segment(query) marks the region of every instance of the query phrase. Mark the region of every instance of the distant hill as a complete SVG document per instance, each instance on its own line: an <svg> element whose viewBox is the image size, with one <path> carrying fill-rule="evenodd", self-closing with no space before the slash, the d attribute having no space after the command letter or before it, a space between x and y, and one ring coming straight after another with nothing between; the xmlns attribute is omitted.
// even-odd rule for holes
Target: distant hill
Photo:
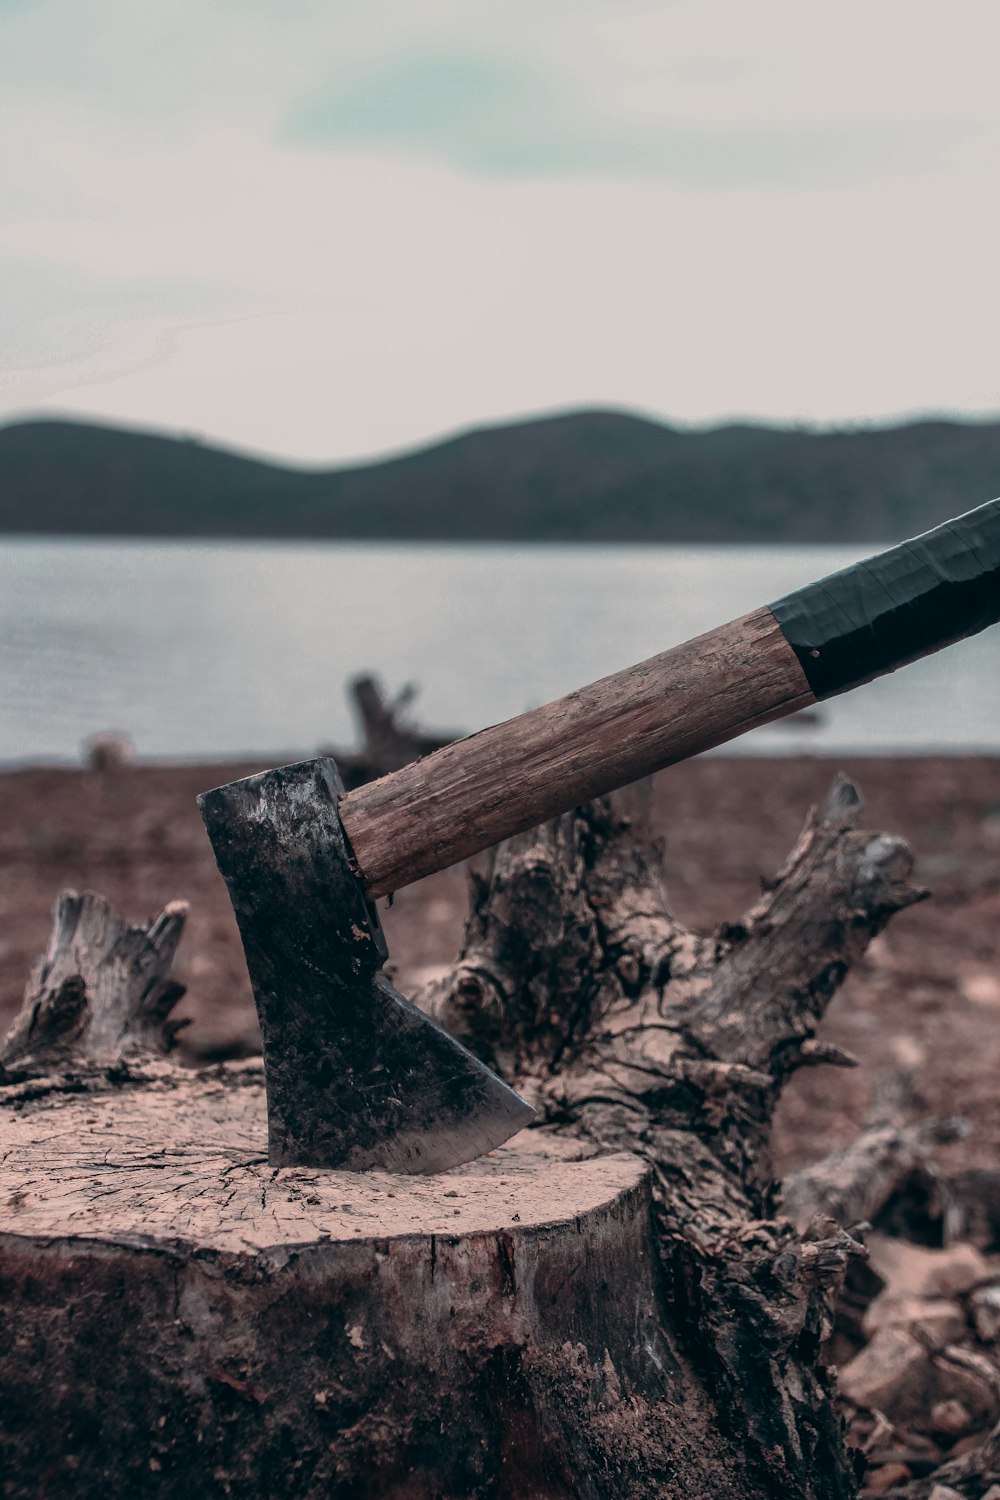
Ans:
<svg viewBox="0 0 1000 1500"><path fill-rule="evenodd" d="M493 540L777 542L890 541L922 530L1000 494L1000 422L924 421L891 428L820 432L744 424L691 431L608 410L547 417L477 430L400 457L359 466L310 471L252 459L190 440L67 421L24 421L0 428L0 531L9 533Z"/></svg>

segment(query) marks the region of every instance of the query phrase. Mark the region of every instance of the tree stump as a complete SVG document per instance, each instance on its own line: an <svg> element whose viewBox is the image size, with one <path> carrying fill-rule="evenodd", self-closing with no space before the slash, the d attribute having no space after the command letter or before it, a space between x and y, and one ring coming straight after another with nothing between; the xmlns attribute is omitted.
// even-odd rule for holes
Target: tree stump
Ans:
<svg viewBox="0 0 1000 1500"><path fill-rule="evenodd" d="M427 1179L267 1166L263 1073L255 1061L190 1073L165 1061L170 956L160 921L93 945L66 914L101 909L92 899L64 898L53 943L0 1055L1 1202L0 1479L4 1496L207 1495L593 1497L843 1500L857 1489L820 1351L844 1267L863 1250L848 1229L822 1216L800 1231L782 1217L767 1152L768 1123L782 1083L797 1066L851 1061L814 1040L815 1027L849 964L894 911L918 898L900 841L857 831L858 796L841 781L759 903L720 934L699 938L673 920L661 891L658 851L636 836L621 803L598 802L501 846L475 892L463 952L451 973L425 997L430 1010L536 1103L544 1124L473 1164Z"/></svg>

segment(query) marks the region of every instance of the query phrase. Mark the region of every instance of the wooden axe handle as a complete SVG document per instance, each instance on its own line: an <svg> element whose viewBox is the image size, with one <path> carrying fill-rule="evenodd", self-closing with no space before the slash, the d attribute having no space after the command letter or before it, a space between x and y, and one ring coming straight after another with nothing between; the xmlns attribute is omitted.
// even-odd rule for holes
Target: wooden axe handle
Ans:
<svg viewBox="0 0 1000 1500"><path fill-rule="evenodd" d="M385 895L586 801L884 673L985 627L1000 618L1000 501L994 501L944 526L545 706L467 737L341 798L340 815L367 895Z"/></svg>

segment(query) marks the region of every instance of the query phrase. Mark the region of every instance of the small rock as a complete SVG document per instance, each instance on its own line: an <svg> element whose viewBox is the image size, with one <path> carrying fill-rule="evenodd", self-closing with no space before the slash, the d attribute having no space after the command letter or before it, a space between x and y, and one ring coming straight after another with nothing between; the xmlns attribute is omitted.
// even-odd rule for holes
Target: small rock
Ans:
<svg viewBox="0 0 1000 1500"><path fill-rule="evenodd" d="M994 1418L997 1407L997 1377L988 1360L972 1351L952 1345L933 1361L932 1387L934 1399L939 1402L958 1401L967 1409L974 1421ZM945 1357L954 1353L955 1359Z"/></svg>
<svg viewBox="0 0 1000 1500"><path fill-rule="evenodd" d="M943 1459L939 1446L926 1435L910 1427L894 1429L888 1424L890 1432L896 1436L892 1446L870 1451L871 1464L895 1462L906 1464L917 1476L932 1473Z"/></svg>
<svg viewBox="0 0 1000 1500"><path fill-rule="evenodd" d="M969 1305L972 1322L978 1337L984 1343L993 1343L1000 1340L1000 1283L978 1289L973 1293Z"/></svg>
<svg viewBox="0 0 1000 1500"><path fill-rule="evenodd" d="M962 1242L944 1249L930 1249L902 1240L880 1235L870 1235L867 1241L871 1266L895 1293L929 1298L961 1295L988 1278L989 1268L982 1254L971 1245Z"/></svg>
<svg viewBox="0 0 1000 1500"><path fill-rule="evenodd" d="M929 1493L928 1500L964 1500L963 1494L952 1487L941 1484L934 1484Z"/></svg>
<svg viewBox="0 0 1000 1500"><path fill-rule="evenodd" d="M982 1495L981 1500L1000 1500L1000 1484L994 1484Z"/></svg>
<svg viewBox="0 0 1000 1500"><path fill-rule="evenodd" d="M890 1326L879 1330L869 1344L839 1371L840 1392L857 1406L877 1409L896 1423L926 1410L928 1384L931 1374L929 1358L923 1347L906 1329Z"/></svg>
<svg viewBox="0 0 1000 1500"><path fill-rule="evenodd" d="M919 1330L938 1342L947 1343L959 1339L965 1327L965 1320L961 1308L951 1300L916 1297L887 1288L869 1306L862 1321L862 1330L869 1339L882 1327L893 1326Z"/></svg>
<svg viewBox="0 0 1000 1500"><path fill-rule="evenodd" d="M995 974L988 971L972 971L967 973L960 979L960 990L964 997L974 1004L993 1007L1000 1006L1000 981Z"/></svg>
<svg viewBox="0 0 1000 1500"><path fill-rule="evenodd" d="M958 1439L948 1452L949 1461L966 1455L974 1450L982 1447L984 1439L984 1434L980 1432L975 1432Z"/></svg>
<svg viewBox="0 0 1000 1500"><path fill-rule="evenodd" d="M881 1496L894 1487L908 1482L912 1477L911 1471L907 1466L897 1463L889 1463L866 1475L862 1494L867 1497Z"/></svg>
<svg viewBox="0 0 1000 1500"><path fill-rule="evenodd" d="M972 1419L969 1412L960 1400L950 1398L935 1403L931 1410L929 1424L930 1430L939 1435L950 1437L958 1437L969 1431L972 1425Z"/></svg>
<svg viewBox="0 0 1000 1500"><path fill-rule="evenodd" d="M898 1066L915 1072L926 1064L926 1049L916 1038L909 1034L898 1034L891 1039L890 1046Z"/></svg>

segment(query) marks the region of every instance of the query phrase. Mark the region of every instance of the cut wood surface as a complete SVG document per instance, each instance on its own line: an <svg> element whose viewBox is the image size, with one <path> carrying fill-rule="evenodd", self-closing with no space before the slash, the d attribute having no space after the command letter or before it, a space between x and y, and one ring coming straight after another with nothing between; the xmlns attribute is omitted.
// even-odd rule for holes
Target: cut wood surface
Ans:
<svg viewBox="0 0 1000 1500"><path fill-rule="evenodd" d="M258 1061L196 1074L164 1064L146 1064L83 1093L57 1079L8 1087L0 1096L0 1158L3 1164L3 1233L43 1243L53 1237L151 1243L232 1253L416 1236L430 1255L430 1236L511 1235L519 1242L540 1233L587 1235L586 1216L639 1211L648 1190L644 1165L632 1155L600 1156L585 1145L524 1132L507 1146L451 1173L420 1177L268 1166L263 1072Z"/></svg>
<svg viewBox="0 0 1000 1500"><path fill-rule="evenodd" d="M341 817L369 896L384 895L584 802L815 702L798 661L769 609L762 609L540 708L446 746L426 758L345 795L340 804Z"/></svg>

